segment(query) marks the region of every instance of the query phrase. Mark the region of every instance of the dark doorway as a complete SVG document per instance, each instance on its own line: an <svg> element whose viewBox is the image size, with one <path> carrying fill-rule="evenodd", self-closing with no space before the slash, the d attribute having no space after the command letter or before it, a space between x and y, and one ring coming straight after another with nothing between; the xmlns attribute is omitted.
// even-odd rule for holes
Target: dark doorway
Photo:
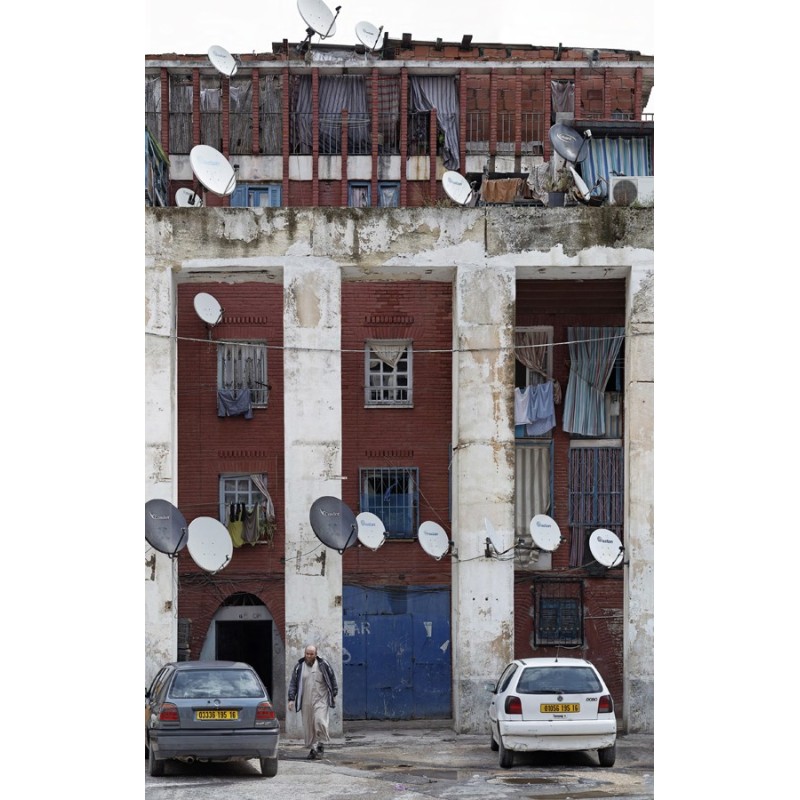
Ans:
<svg viewBox="0 0 800 800"><path fill-rule="evenodd" d="M215 633L216 645L216 659L242 661L251 665L259 675L264 683L271 698L273 697L272 666L272 620L253 620L237 621L217 621Z"/></svg>

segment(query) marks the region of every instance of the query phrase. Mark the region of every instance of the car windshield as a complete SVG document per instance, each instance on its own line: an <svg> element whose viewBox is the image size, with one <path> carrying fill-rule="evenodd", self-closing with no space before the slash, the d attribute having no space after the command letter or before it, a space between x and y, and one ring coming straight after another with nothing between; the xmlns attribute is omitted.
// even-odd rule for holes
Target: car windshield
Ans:
<svg viewBox="0 0 800 800"><path fill-rule="evenodd" d="M516 687L517 693L536 694L563 694L593 692L601 691L601 684L593 670L589 667L530 667L523 670Z"/></svg>
<svg viewBox="0 0 800 800"><path fill-rule="evenodd" d="M216 670L196 670L180 672L176 674L169 692L169 697L177 699L196 699L212 697L237 698L257 698L265 696L263 690L253 672L245 669L234 669Z"/></svg>

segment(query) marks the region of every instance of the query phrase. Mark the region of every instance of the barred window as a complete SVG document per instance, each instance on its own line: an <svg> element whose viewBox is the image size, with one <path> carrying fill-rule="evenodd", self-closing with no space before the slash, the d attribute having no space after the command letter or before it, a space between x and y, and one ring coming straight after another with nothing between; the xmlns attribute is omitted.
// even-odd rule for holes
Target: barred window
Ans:
<svg viewBox="0 0 800 800"><path fill-rule="evenodd" d="M534 581L531 614L534 620L533 631L533 646L559 645L564 646L579 646L583 644L583 602L581 581Z"/></svg>
<svg viewBox="0 0 800 800"><path fill-rule="evenodd" d="M360 468L360 511L373 513L381 519L385 528L387 538L412 538L416 536L419 525L418 468Z"/></svg>
<svg viewBox="0 0 800 800"><path fill-rule="evenodd" d="M265 343L219 343L218 348L218 390L234 390L249 389L251 394L251 404L255 407L267 407L269 397L269 388L267 380L267 347Z"/></svg>
<svg viewBox="0 0 800 800"><path fill-rule="evenodd" d="M412 355L412 346L409 340L371 340L365 344L365 406L413 406Z"/></svg>

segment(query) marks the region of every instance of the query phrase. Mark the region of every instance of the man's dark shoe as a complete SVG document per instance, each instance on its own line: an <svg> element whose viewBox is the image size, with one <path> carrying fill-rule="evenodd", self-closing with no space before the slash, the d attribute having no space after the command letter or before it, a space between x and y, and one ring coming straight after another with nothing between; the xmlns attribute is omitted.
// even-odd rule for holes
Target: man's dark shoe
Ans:
<svg viewBox="0 0 800 800"><path fill-rule="evenodd" d="M322 743L318 743L317 746L317 751L320 755L324 754L324 746Z"/></svg>
<svg viewBox="0 0 800 800"><path fill-rule="evenodd" d="M314 760L317 758L317 754L314 749L311 749L308 756L307 755L307 760Z"/></svg>

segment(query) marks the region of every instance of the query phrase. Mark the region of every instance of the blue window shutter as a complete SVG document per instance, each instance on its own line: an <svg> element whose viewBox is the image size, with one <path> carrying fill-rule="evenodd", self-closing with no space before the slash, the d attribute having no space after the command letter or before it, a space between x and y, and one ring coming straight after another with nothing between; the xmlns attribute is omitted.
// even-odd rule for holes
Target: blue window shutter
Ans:
<svg viewBox="0 0 800 800"><path fill-rule="evenodd" d="M231 195L231 201L230 205L233 207L247 207L248 189L247 184L238 184Z"/></svg>

